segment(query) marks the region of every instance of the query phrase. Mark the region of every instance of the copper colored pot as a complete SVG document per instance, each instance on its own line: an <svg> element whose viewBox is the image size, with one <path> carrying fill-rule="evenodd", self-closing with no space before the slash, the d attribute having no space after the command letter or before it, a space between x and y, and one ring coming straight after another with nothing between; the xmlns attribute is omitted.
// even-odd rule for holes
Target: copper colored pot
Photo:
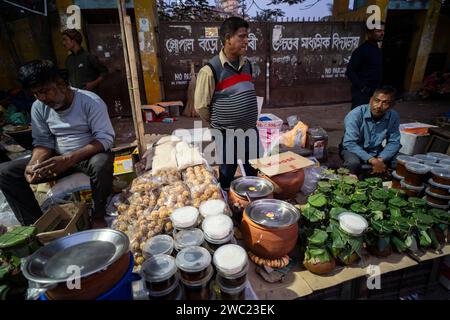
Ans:
<svg viewBox="0 0 450 320"><path fill-rule="evenodd" d="M290 204L279 200L264 199L255 201L248 205L243 213L243 217L240 229L246 246L249 250L260 258L269 259L277 259L286 255L293 250L297 242L298 234L298 220L300 215L297 209Z"/></svg>
<svg viewBox="0 0 450 320"><path fill-rule="evenodd" d="M265 176L264 178L272 182L275 188L274 193L275 198L284 200L289 199L295 198L297 194L300 190L303 185L305 177L303 168L298 170L281 174L270 177Z"/></svg>

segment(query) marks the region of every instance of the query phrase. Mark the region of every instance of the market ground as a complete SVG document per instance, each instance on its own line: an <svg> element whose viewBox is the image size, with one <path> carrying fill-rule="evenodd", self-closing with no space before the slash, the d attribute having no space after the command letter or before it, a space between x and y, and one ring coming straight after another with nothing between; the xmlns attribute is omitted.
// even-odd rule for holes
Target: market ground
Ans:
<svg viewBox="0 0 450 320"><path fill-rule="evenodd" d="M345 116L350 110L350 103L340 103L342 104L307 106L300 106L280 108L263 108L263 113L273 113L285 121L288 116L297 115L298 119L312 127L318 126L324 128L327 132L329 137L328 144L329 159L328 164L331 167L339 167L341 164L341 160L338 155L337 149L343 135L343 123ZM398 111L400 115L401 123L418 122L432 123L432 121L441 116L446 112L450 112L450 101L444 100L435 100L433 101L402 101L397 103L394 108ZM173 123L166 123L156 122L144 125L146 134L170 134L175 130L180 128L189 129L194 128L194 121L200 121L200 118L194 118L180 117ZM126 119L112 119L117 133L116 144L132 142L134 136L133 125L130 118Z"/></svg>

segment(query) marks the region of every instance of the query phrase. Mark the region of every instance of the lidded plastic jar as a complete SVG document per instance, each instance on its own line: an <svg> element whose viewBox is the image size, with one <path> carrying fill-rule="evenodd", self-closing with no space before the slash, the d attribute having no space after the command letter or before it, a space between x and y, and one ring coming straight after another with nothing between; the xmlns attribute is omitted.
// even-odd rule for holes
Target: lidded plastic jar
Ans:
<svg viewBox="0 0 450 320"><path fill-rule="evenodd" d="M417 154L413 156L420 161L420 163L429 162L434 162L434 163L438 162L439 158L433 156L428 154Z"/></svg>
<svg viewBox="0 0 450 320"><path fill-rule="evenodd" d="M399 189L401 188L400 182L404 177L398 175L396 171L393 171L392 174L392 188Z"/></svg>
<svg viewBox="0 0 450 320"><path fill-rule="evenodd" d="M430 207L438 209L445 210L449 209L450 205L450 201L447 205L439 205L429 201L427 201L427 205Z"/></svg>
<svg viewBox="0 0 450 320"><path fill-rule="evenodd" d="M396 167L396 171L398 175L404 177L406 174L406 169L405 167L406 163L411 162L419 162L419 160L411 156L405 155L398 155L396 159L397 163Z"/></svg>
<svg viewBox="0 0 450 320"><path fill-rule="evenodd" d="M224 215L217 215L213 216L210 216L205 219L202 224L202 228L204 233L205 240L209 248L214 251L220 246L231 242L233 238L233 223L232 219L228 216Z"/></svg>
<svg viewBox="0 0 450 320"><path fill-rule="evenodd" d="M430 191L434 193L446 196L450 195L450 186L448 185L444 185L436 182L432 179L429 179L428 182Z"/></svg>
<svg viewBox="0 0 450 320"><path fill-rule="evenodd" d="M168 235L158 235L153 237L146 242L142 251L143 255L145 259L149 259L153 256L161 254L171 255L173 251L174 245L174 241L172 237Z"/></svg>
<svg viewBox="0 0 450 320"><path fill-rule="evenodd" d="M349 235L353 237L361 237L368 227L368 223L366 219L360 215L352 212L343 212L338 216L339 224L340 229Z"/></svg>
<svg viewBox="0 0 450 320"><path fill-rule="evenodd" d="M144 262L141 269L141 275L145 282L150 296L154 296L156 297L168 295L178 286L179 282L175 260L172 256L161 254L152 257Z"/></svg>
<svg viewBox="0 0 450 320"><path fill-rule="evenodd" d="M444 160L446 161L450 161L450 156L446 154L435 152L428 152L427 155L437 158L439 163Z"/></svg>
<svg viewBox="0 0 450 320"><path fill-rule="evenodd" d="M418 163L414 163L408 162L405 167L406 169L405 181L408 185L417 186L422 186L423 184L426 180L427 174L430 170L430 167L423 164Z"/></svg>
<svg viewBox="0 0 450 320"><path fill-rule="evenodd" d="M222 300L245 300L245 289L247 285L247 281L246 281L242 284L238 286L227 286L222 280L224 279L218 276L217 274L216 279L216 283L218 286L220 290L220 295Z"/></svg>
<svg viewBox="0 0 450 320"><path fill-rule="evenodd" d="M408 184L405 180L401 180L401 186L402 188L405 192L408 197L418 197L423 190L424 189L424 185L423 184L420 186L416 186Z"/></svg>
<svg viewBox="0 0 450 320"><path fill-rule="evenodd" d="M213 264L215 265L217 272L217 277L224 286L231 287L235 287L243 285L247 281L248 261L248 257L246 252L241 246L232 244L229 244L222 246L215 251L213 258Z"/></svg>
<svg viewBox="0 0 450 320"><path fill-rule="evenodd" d="M443 206L448 205L448 204L450 200L450 195L443 195L435 193L434 193L429 189L431 188L427 188L425 192L426 192L426 197L427 201L437 205L439 205Z"/></svg>
<svg viewBox="0 0 450 320"><path fill-rule="evenodd" d="M176 251L179 252L183 249L188 247L195 246L201 246L204 242L204 235L202 230L197 228L193 228L195 229L184 230L177 232L174 236L174 246Z"/></svg>
<svg viewBox="0 0 450 320"><path fill-rule="evenodd" d="M445 185L449 185L450 187L450 169L432 169L431 171L433 178L434 182L436 182Z"/></svg>
<svg viewBox="0 0 450 320"><path fill-rule="evenodd" d="M211 255L204 247L194 246L185 248L178 253L176 259L176 264L180 271L181 277L182 280L189 281L193 282L200 281L206 277L208 273L208 270L211 265Z"/></svg>
<svg viewBox="0 0 450 320"><path fill-rule="evenodd" d="M198 209L192 206L187 206L174 210L170 216L173 226L176 231L191 229L197 227L198 223L199 212Z"/></svg>
<svg viewBox="0 0 450 320"><path fill-rule="evenodd" d="M208 200L204 202L202 202L199 208L199 211L202 217L205 218L209 216L220 215L225 214L226 208L226 204L223 200L217 199L211 199L213 200Z"/></svg>

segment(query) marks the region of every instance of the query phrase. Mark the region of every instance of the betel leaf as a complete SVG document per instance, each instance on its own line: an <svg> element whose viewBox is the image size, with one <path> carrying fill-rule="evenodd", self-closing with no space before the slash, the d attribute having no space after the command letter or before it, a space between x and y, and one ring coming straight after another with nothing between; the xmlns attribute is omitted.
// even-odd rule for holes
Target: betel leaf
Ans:
<svg viewBox="0 0 450 320"><path fill-rule="evenodd" d="M419 212L415 212L412 217L416 221L416 225L421 226L428 226L432 225L435 221L433 217L431 215L425 214Z"/></svg>
<svg viewBox="0 0 450 320"><path fill-rule="evenodd" d="M352 201L355 202L366 202L367 200L367 196L363 193L355 193L351 198Z"/></svg>
<svg viewBox="0 0 450 320"><path fill-rule="evenodd" d="M407 206L408 204L408 202L407 201L402 199L398 197L396 197L391 199L390 199L388 203L390 207L403 208Z"/></svg>
<svg viewBox="0 0 450 320"><path fill-rule="evenodd" d="M316 222L321 221L325 219L325 212L319 210L307 204L307 206L306 204L301 212L304 217L309 221L313 223Z"/></svg>
<svg viewBox="0 0 450 320"><path fill-rule="evenodd" d="M337 204L341 206L343 206L347 205L351 203L351 198L345 195L339 194L335 194L334 198L334 202Z"/></svg>
<svg viewBox="0 0 450 320"><path fill-rule="evenodd" d="M353 203L350 208L352 212L360 214L363 214L367 212L368 210L366 206L360 203Z"/></svg>
<svg viewBox="0 0 450 320"><path fill-rule="evenodd" d="M366 190L368 187L369 186L367 182L363 181L358 181L356 185L356 189L362 191Z"/></svg>
<svg viewBox="0 0 450 320"><path fill-rule="evenodd" d="M379 220L377 221L372 219L371 222L371 229L375 231L378 235L388 235L392 233L393 232L393 228L389 220Z"/></svg>
<svg viewBox="0 0 450 320"><path fill-rule="evenodd" d="M427 230L427 232L431 240L431 245L434 249L438 249L440 246L440 244L438 240L437 239L435 232L432 228L431 228Z"/></svg>
<svg viewBox="0 0 450 320"><path fill-rule="evenodd" d="M387 190L390 197L391 198L397 197L401 198L405 198L406 192L400 189L391 188Z"/></svg>
<svg viewBox="0 0 450 320"><path fill-rule="evenodd" d="M389 210L391 218L403 217L402 216L402 212L400 208L395 207L391 207L390 209L389 207Z"/></svg>
<svg viewBox="0 0 450 320"><path fill-rule="evenodd" d="M428 247L431 246L432 242L432 241L426 230L420 230L419 233L419 242L420 246L424 247Z"/></svg>
<svg viewBox="0 0 450 320"><path fill-rule="evenodd" d="M435 208L428 210L428 214L432 216L438 223L442 224L446 224L446 225L450 224L450 215L447 211L440 209Z"/></svg>
<svg viewBox="0 0 450 320"><path fill-rule="evenodd" d="M397 217L394 217L392 215L390 221L393 228L398 234L403 235L409 235L414 225L409 219L401 216Z"/></svg>
<svg viewBox="0 0 450 320"><path fill-rule="evenodd" d="M371 195L373 197L371 198L378 201L385 202L388 198L389 200L389 194L385 191L382 189L377 189L373 191Z"/></svg>
<svg viewBox="0 0 450 320"><path fill-rule="evenodd" d="M319 193L317 194L315 194L308 197L308 203L312 206L318 208L320 208L326 205L327 204L327 200L325 196L323 194Z"/></svg>
<svg viewBox="0 0 450 320"><path fill-rule="evenodd" d="M345 168L339 168L337 171L338 174L343 175L347 175L351 172L347 169Z"/></svg>
<svg viewBox="0 0 450 320"><path fill-rule="evenodd" d="M343 178L343 182L348 185L356 185L358 183L358 179L356 177L348 176L344 176Z"/></svg>
<svg viewBox="0 0 450 320"><path fill-rule="evenodd" d="M372 219L375 221L382 220L384 217L384 215L382 211L372 211Z"/></svg>
<svg viewBox="0 0 450 320"><path fill-rule="evenodd" d="M324 263L330 261L331 258L328 252L325 248L313 248L307 247L305 253L305 261L309 261L313 263L318 263L316 262Z"/></svg>
<svg viewBox="0 0 450 320"><path fill-rule="evenodd" d="M333 186L327 181L319 181L318 183L318 187L330 188Z"/></svg>
<svg viewBox="0 0 450 320"><path fill-rule="evenodd" d="M426 205L426 200L421 198L414 197L410 197L409 199L408 197L408 202L412 208L424 208Z"/></svg>
<svg viewBox="0 0 450 320"><path fill-rule="evenodd" d="M367 207L372 211L385 211L387 209L385 204L384 203L380 201L376 201L374 200L369 203Z"/></svg>
<svg viewBox="0 0 450 320"><path fill-rule="evenodd" d="M328 233L325 231L319 229L315 229L313 235L312 235L309 237L308 238L309 245L314 246L319 246L324 244L328 238Z"/></svg>
<svg viewBox="0 0 450 320"><path fill-rule="evenodd" d="M394 235L391 239L392 243L399 252L403 252L407 250L408 248L404 241L395 236Z"/></svg>
<svg viewBox="0 0 450 320"><path fill-rule="evenodd" d="M338 220L338 217L341 213L349 211L347 209L340 207L335 207L331 209L329 214L331 219Z"/></svg>
<svg viewBox="0 0 450 320"><path fill-rule="evenodd" d="M368 183L369 187L370 186L382 187L382 179L377 177L373 177L371 178L366 178L364 181Z"/></svg>

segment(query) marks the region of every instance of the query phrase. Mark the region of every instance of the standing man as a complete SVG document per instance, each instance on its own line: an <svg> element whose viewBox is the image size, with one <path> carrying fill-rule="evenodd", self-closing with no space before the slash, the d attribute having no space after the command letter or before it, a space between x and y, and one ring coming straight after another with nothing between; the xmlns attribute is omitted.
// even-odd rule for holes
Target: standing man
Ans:
<svg viewBox="0 0 450 320"><path fill-rule="evenodd" d="M69 83L72 87L89 91L98 92L98 86L103 79L108 73L107 68L100 62L96 56L89 53L81 47L82 39L81 33L75 29L67 29L62 33L63 37L63 46L72 53L67 58L65 64L68 74Z"/></svg>
<svg viewBox="0 0 450 320"><path fill-rule="evenodd" d="M344 134L342 146L341 155L344 160L344 166L357 176L360 172L362 164L367 163L371 164L373 168L373 173L381 173L385 172L389 163L392 168L396 167L394 159L401 147L400 141L399 120L399 114L394 110L392 110L395 100L395 89L391 87L386 86L375 90L369 104L362 105L354 109L348 113L344 120ZM382 146L383 140L386 140L386 146Z"/></svg>
<svg viewBox="0 0 450 320"><path fill-rule="evenodd" d="M352 109L364 104L367 104L372 96L376 88L380 87L382 80L382 50L379 48L384 37L384 22L380 22L380 29L366 29L368 39L354 51L348 64L346 74L352 84L351 88L352 102Z"/></svg>
<svg viewBox="0 0 450 320"><path fill-rule="evenodd" d="M4 194L17 219L24 225L33 224L42 214L40 207L34 196L29 184L35 184L55 180L59 177L64 177L79 170L89 176L92 190L94 207L91 224L93 228L106 227L105 218L107 199L112 190L113 172L113 154L111 150L115 136L105 103L95 93L72 88L61 78L52 62L35 60L19 68L19 78L24 88L30 90L37 99L33 104L31 112L32 132L34 149L31 158L16 160L0 164L0 188Z"/></svg>
<svg viewBox="0 0 450 320"><path fill-rule="evenodd" d="M234 177L237 167L237 159L242 159L246 174L255 176L257 172L247 161L258 157L259 143L258 132L256 128L258 113L256 94L254 85L252 81L252 72L251 63L244 57L248 44L248 34L249 24L240 17L231 17L224 21L220 28L220 38L224 48L199 71L195 93L195 109L202 119L218 132L216 139L216 152L222 152L223 162L220 166L220 175L219 179L222 188L228 189Z"/></svg>

